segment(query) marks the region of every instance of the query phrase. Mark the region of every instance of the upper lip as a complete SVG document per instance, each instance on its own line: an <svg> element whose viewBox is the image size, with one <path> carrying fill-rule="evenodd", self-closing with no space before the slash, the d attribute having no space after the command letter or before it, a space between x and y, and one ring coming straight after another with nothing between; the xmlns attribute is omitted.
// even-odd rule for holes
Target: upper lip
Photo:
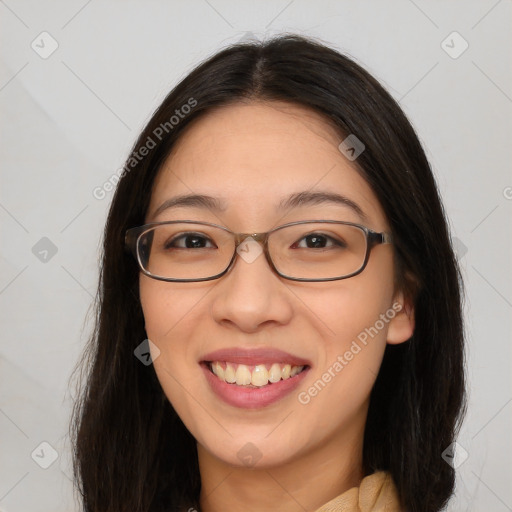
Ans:
<svg viewBox="0 0 512 512"><path fill-rule="evenodd" d="M308 360L291 354L281 350L270 348L257 348L251 349L234 347L214 351L207 354L201 358L201 362L223 361L249 365L277 363L289 364L293 366L309 366L312 364Z"/></svg>

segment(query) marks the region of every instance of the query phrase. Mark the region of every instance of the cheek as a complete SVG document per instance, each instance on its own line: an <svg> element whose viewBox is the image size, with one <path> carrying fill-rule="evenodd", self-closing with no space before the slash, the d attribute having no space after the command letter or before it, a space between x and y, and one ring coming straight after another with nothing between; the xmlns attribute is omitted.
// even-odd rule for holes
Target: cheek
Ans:
<svg viewBox="0 0 512 512"><path fill-rule="evenodd" d="M166 392L180 383L184 383L187 378L187 369L196 364L188 338L194 337L194 315L201 306L201 299L204 292L195 292L189 288L186 293L180 293L173 288L175 284L156 281L145 277L141 277L140 288L140 294L141 304L144 316L146 333L149 339L157 346L160 351L158 358L154 360L154 367L160 381ZM173 378L177 379L176 383Z"/></svg>
<svg viewBox="0 0 512 512"><path fill-rule="evenodd" d="M392 317L386 315L390 310L388 303L378 292L368 293L365 287L342 288L339 284L337 288L322 290L317 293L302 291L299 295L303 303L307 305L309 321L314 325L318 347L316 351L316 366L315 373L318 378L327 371L339 375L343 372L344 378L331 379L326 375L324 381L336 380L340 385L342 380L345 388L358 379L373 379L378 372L386 345L389 322Z"/></svg>
<svg viewBox="0 0 512 512"><path fill-rule="evenodd" d="M382 297L377 294L355 293L352 289L345 293L338 290L326 293L321 299L310 298L310 308L323 313L322 323L328 326L324 330L321 339L322 347L318 352L318 360L314 373L305 385L299 390L298 399L304 408L304 424L313 425L313 430L334 435L339 426L360 425L364 423L369 397L380 367L386 346L386 338L390 317L380 316L390 309L383 306Z"/></svg>
<svg viewBox="0 0 512 512"><path fill-rule="evenodd" d="M206 297L209 289L190 283L167 283L141 276L139 289L141 304L143 311L147 336L158 348L160 352L158 356L154 361L154 368L160 383L166 395L177 411L181 412L182 419L188 419L187 411L193 408L194 402L190 392L197 388L197 383L201 370L196 359L197 355L197 344L191 342L201 338L201 327L207 313L206 308Z"/></svg>
<svg viewBox="0 0 512 512"><path fill-rule="evenodd" d="M394 292L393 287L394 277L392 269L392 256L380 258L375 258L365 269L362 273L349 279L327 283L319 283L319 286L298 288L294 291L306 307L303 313L311 318L316 318L316 324L319 334L323 341L327 353L334 351L338 352L349 346L358 336L364 340L364 334L371 330L373 337L381 343L386 341L389 317L380 322L381 316L391 309ZM375 323L379 333L375 334Z"/></svg>
<svg viewBox="0 0 512 512"><path fill-rule="evenodd" d="M204 298L208 291L204 286L200 289L192 283L168 283L155 280L141 275L139 288L141 304L144 316L146 331L149 337L153 336L155 342L167 343L176 339L178 333L191 328L191 322L196 312L204 306Z"/></svg>
<svg viewBox="0 0 512 512"><path fill-rule="evenodd" d="M370 392L379 370L386 345L389 323L395 313L392 308L394 276L392 270L392 256L380 259L374 258L372 263L358 276L313 289L303 288L297 292L302 302L308 306L310 320L316 318L316 328L321 346L319 350L315 378L320 380L316 389L305 390L308 396L318 394L325 388L330 388L316 404L320 407L326 407L329 400L338 403L362 403Z"/></svg>

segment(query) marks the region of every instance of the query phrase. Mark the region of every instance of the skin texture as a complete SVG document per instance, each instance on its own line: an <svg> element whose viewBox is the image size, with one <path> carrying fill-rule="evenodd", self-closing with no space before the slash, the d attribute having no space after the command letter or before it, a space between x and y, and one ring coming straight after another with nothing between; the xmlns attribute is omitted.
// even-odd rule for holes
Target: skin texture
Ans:
<svg viewBox="0 0 512 512"><path fill-rule="evenodd" d="M403 305L403 295L394 288L393 246L380 244L373 249L366 269L360 275L344 280L317 283L288 281L273 273L263 256L248 264L240 257L229 273L218 280L195 283L166 283L140 275L140 293L147 335L162 352L153 364L164 392L197 442L202 484L200 502L204 511L249 510L311 511L360 482L362 475L362 443L370 393L381 363L386 343L400 343L409 339L415 326L411 306L404 308L307 404L300 403L296 395L314 384L361 333L397 302ZM146 222L185 219L212 222L239 232L262 232L287 222L323 218L360 223L379 232L390 230L387 221L371 188L338 149L342 136L318 114L299 106L278 102L250 102L223 107L206 115L189 126L156 177ZM228 347L275 347L311 361L311 369L297 391L264 408L248 410L227 405L210 390L199 363L207 352ZM360 205L367 218L364 222L348 207L330 204L301 207L277 213L274 205L293 192L318 190L336 191ZM163 202L177 194L202 193L224 199L228 207L223 211L187 207L165 210L156 217L152 215ZM236 453L249 442L255 444L261 456L254 467L245 467Z"/></svg>

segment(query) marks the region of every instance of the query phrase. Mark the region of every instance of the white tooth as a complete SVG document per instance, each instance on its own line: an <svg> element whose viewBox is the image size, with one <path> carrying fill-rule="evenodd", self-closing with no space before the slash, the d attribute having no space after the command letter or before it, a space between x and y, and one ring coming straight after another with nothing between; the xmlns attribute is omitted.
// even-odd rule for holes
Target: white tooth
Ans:
<svg viewBox="0 0 512 512"><path fill-rule="evenodd" d="M289 378L290 377L291 369L291 365L289 364L287 364L283 366L281 375L283 380L285 380Z"/></svg>
<svg viewBox="0 0 512 512"><path fill-rule="evenodd" d="M235 383L236 379L236 375L233 367L228 363L227 362L226 367L226 368L224 372L224 380L229 383Z"/></svg>
<svg viewBox="0 0 512 512"><path fill-rule="evenodd" d="M303 370L304 366L293 366L291 370L290 377L292 377L298 374Z"/></svg>
<svg viewBox="0 0 512 512"><path fill-rule="evenodd" d="M268 379L270 382L275 383L281 380L281 376L282 372L281 366L277 363L273 363L271 367L269 372Z"/></svg>
<svg viewBox="0 0 512 512"><path fill-rule="evenodd" d="M221 380L225 380L225 372L220 363L218 362L214 362L213 365L213 371Z"/></svg>
<svg viewBox="0 0 512 512"><path fill-rule="evenodd" d="M247 385L251 383L251 373L246 365L240 364L239 364L237 369L236 372L236 384L239 385Z"/></svg>
<svg viewBox="0 0 512 512"><path fill-rule="evenodd" d="M261 387L268 384L268 372L265 365L257 365L254 369L251 375L251 383L255 386Z"/></svg>

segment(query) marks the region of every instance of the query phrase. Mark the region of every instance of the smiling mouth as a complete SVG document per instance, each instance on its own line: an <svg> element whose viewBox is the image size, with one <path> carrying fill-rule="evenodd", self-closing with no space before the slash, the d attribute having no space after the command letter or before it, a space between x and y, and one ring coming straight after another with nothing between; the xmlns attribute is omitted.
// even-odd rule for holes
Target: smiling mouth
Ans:
<svg viewBox="0 0 512 512"><path fill-rule="evenodd" d="M310 367L306 365L293 365L282 363L248 365L231 362L219 361L203 361L207 368L220 380L227 383L236 386L247 388L259 388L279 382L282 380L292 379Z"/></svg>

